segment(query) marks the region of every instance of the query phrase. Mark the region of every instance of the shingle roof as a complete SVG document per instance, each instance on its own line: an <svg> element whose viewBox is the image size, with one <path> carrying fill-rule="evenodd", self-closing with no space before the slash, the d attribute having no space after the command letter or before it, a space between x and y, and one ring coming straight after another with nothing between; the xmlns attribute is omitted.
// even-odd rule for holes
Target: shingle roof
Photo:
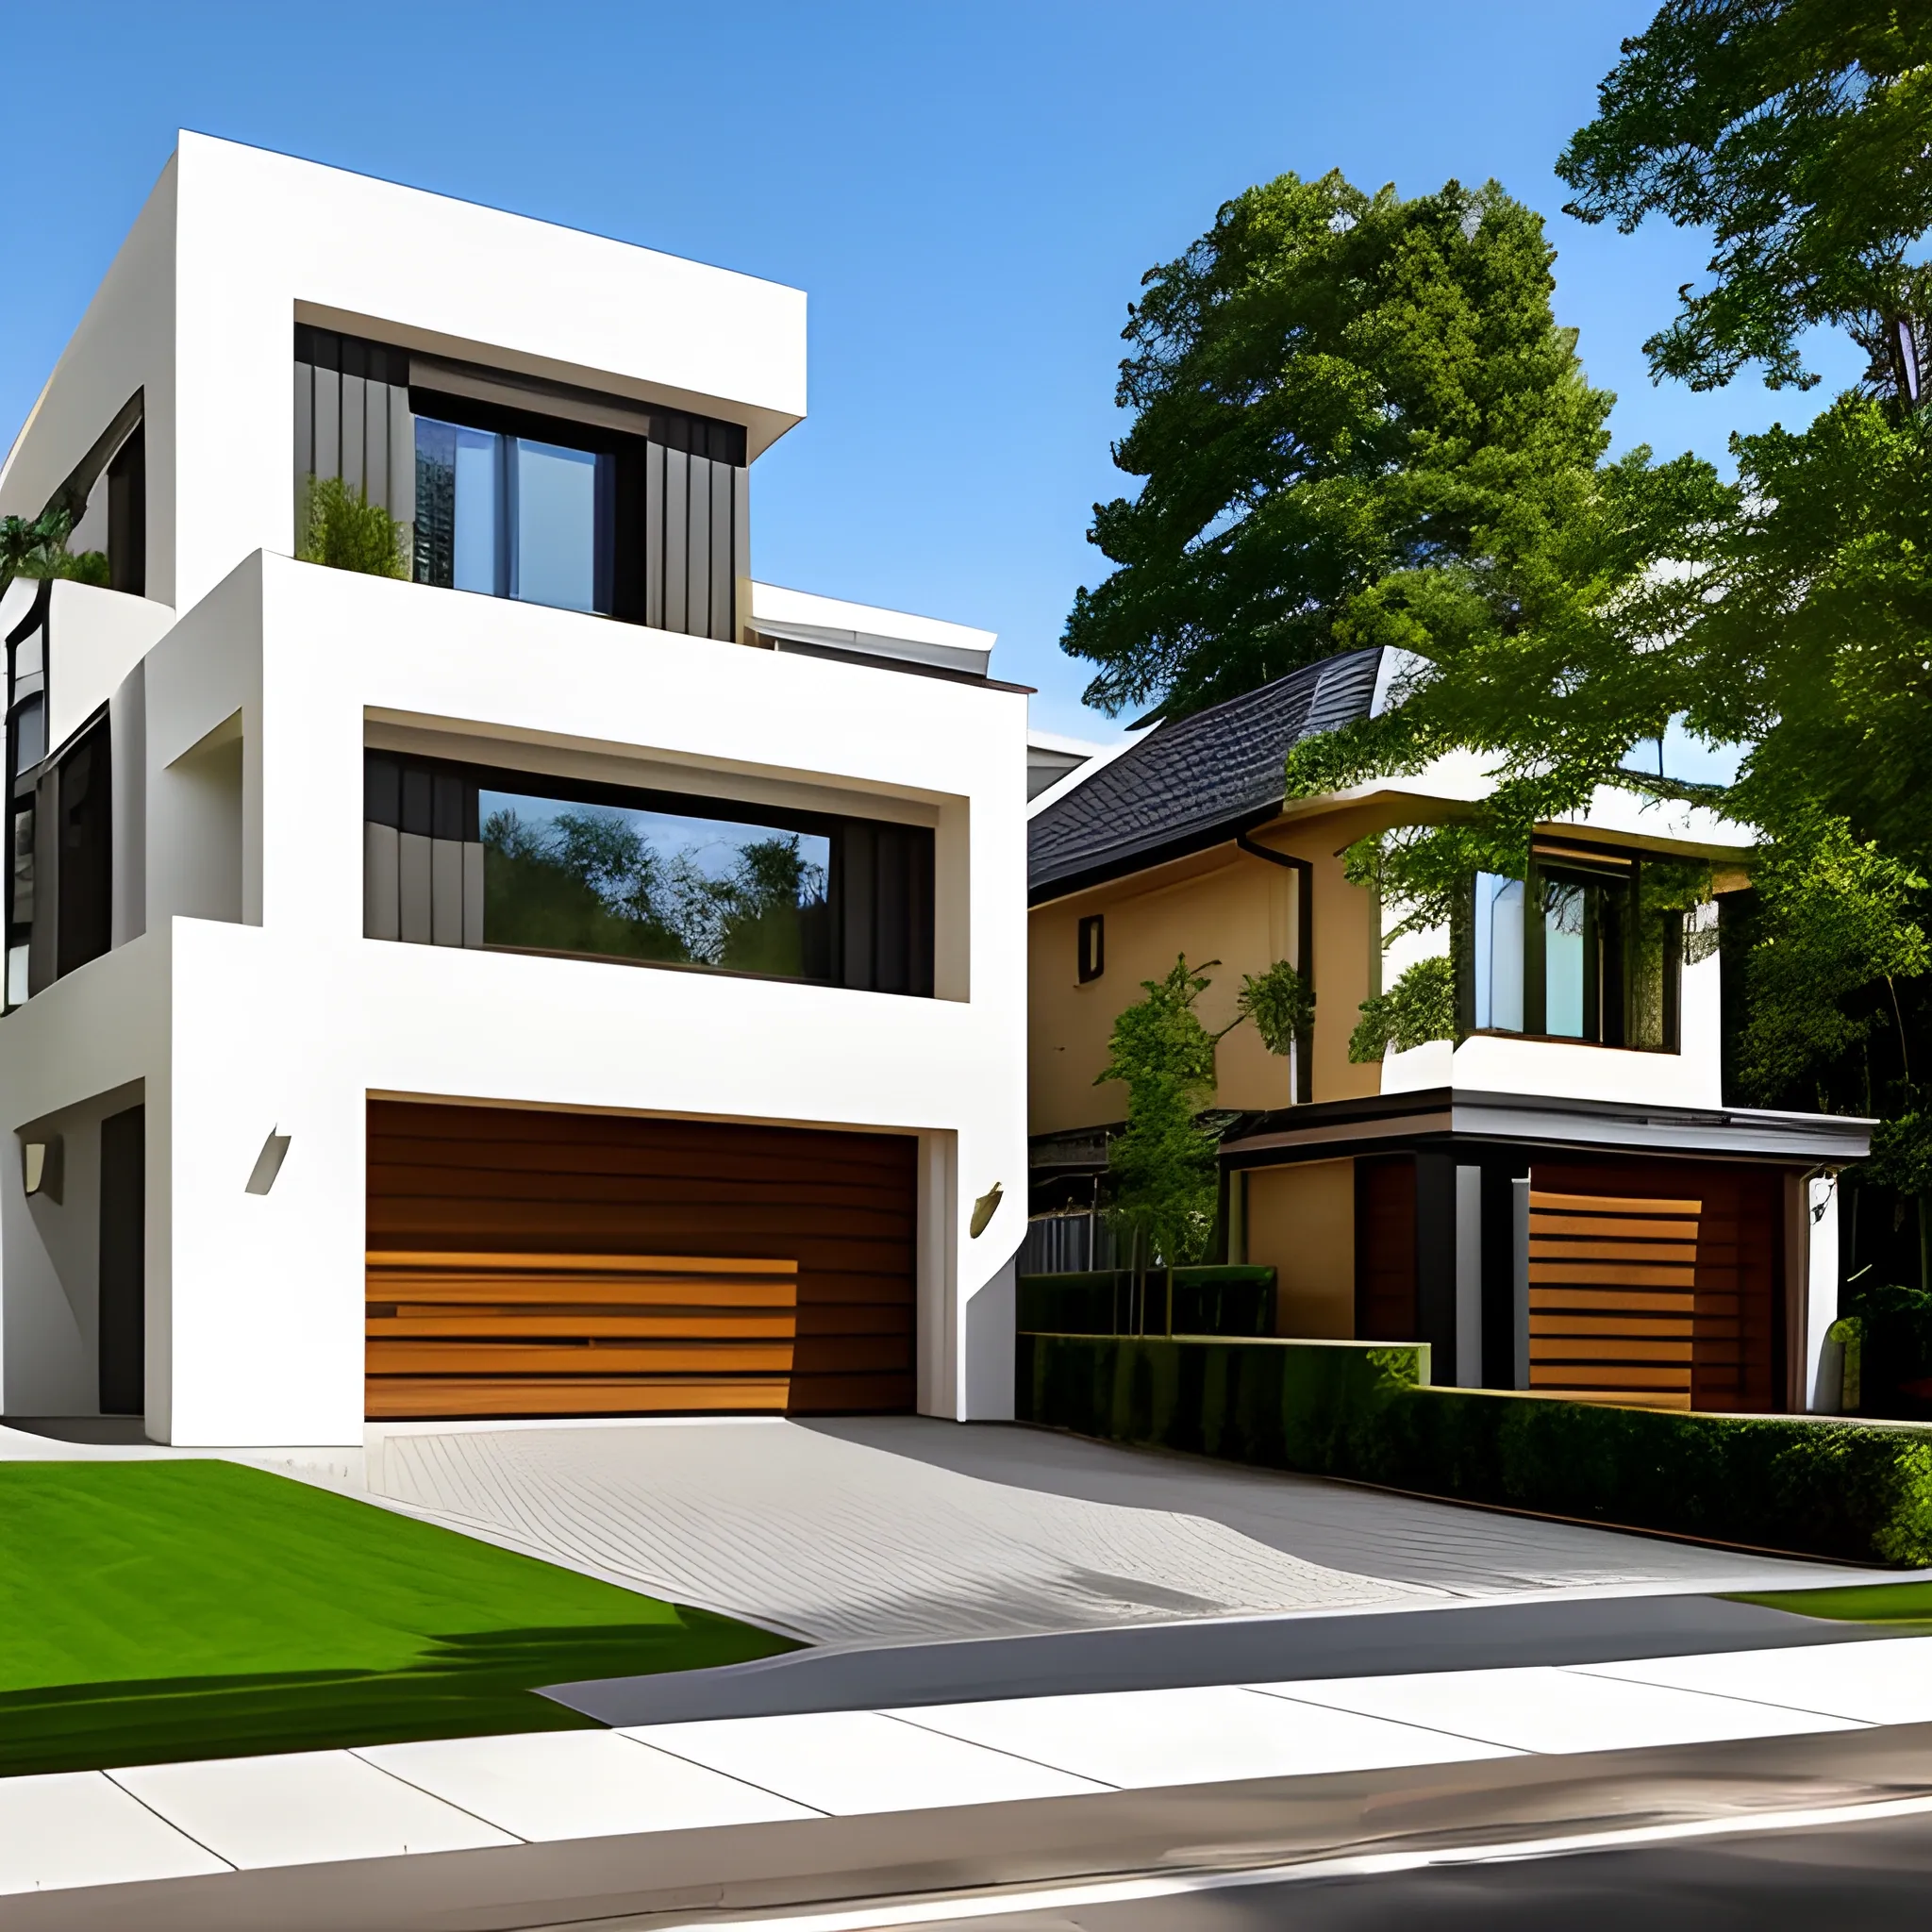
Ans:
<svg viewBox="0 0 1932 1932"><path fill-rule="evenodd" d="M1380 657L1379 646L1323 660L1209 709L1161 725L1031 820L1029 841L1029 888L1033 894L1086 877L1121 872L1169 848L1201 842L1224 827L1225 836L1264 815L1284 798L1284 763L1289 750L1303 740L1370 714Z"/></svg>

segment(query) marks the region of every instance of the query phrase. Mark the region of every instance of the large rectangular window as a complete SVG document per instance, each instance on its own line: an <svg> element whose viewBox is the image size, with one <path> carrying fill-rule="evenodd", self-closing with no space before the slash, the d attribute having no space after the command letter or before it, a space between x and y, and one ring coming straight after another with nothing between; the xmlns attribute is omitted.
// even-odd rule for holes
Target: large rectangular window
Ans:
<svg viewBox="0 0 1932 1932"><path fill-rule="evenodd" d="M1679 868L1665 862L1654 866L1633 857L1564 848L1535 853L1526 880L1478 874L1466 910L1466 942L1463 947L1463 1024L1470 1029L1654 1050L1676 1051L1678 974L1683 944L1683 919L1676 904Z"/></svg>
<svg viewBox="0 0 1932 1932"><path fill-rule="evenodd" d="M933 991L933 835L927 827L589 785L372 752L366 758L365 936L715 969L924 996Z"/></svg>
<svg viewBox="0 0 1932 1932"><path fill-rule="evenodd" d="M479 798L485 878L485 944L669 961L819 980L831 977L830 884L832 841L827 832L682 811L570 802L525 791L485 789Z"/></svg>

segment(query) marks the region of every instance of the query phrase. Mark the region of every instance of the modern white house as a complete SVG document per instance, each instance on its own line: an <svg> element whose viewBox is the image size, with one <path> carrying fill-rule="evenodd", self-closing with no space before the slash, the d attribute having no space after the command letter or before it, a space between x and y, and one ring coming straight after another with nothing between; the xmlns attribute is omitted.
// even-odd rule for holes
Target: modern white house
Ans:
<svg viewBox="0 0 1932 1932"><path fill-rule="evenodd" d="M356 1444L372 1418L906 1409L958 1419L1011 1415L1012 1265L1025 1220L1025 694L989 677L989 633L755 583L749 532L757 459L806 414L806 296L770 282L206 137L185 133L0 470L0 515L74 509L73 551L105 550L112 585L18 579L4 593L10 832L0 1074L0 1389L10 1416L139 1415L158 1442ZM395 576L296 560L318 479L393 520Z"/></svg>

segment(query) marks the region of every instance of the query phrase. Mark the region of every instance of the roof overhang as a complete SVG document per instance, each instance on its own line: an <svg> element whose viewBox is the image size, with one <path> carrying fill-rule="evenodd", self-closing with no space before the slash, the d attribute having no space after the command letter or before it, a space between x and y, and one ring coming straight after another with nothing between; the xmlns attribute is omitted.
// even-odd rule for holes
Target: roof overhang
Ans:
<svg viewBox="0 0 1932 1932"><path fill-rule="evenodd" d="M1302 1105L1261 1115L1221 1145L1222 1158L1232 1166L1246 1169L1310 1158L1336 1158L1436 1140L1542 1144L1557 1148L1756 1160L1789 1165L1840 1167L1867 1157L1873 1122L1861 1118L1737 1108L1700 1108L1438 1088L1396 1094Z"/></svg>

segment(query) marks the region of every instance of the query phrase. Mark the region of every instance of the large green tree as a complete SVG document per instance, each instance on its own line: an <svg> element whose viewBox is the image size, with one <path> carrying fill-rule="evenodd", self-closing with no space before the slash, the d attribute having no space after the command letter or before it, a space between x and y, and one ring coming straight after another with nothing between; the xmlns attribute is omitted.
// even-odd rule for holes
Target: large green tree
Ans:
<svg viewBox="0 0 1932 1932"><path fill-rule="evenodd" d="M1803 358L1803 331L1819 324L1848 330L1871 357L1873 386L1888 393L1922 388L1932 287L1921 244L1932 220L1932 8L1909 0L1669 0L1601 87L1598 117L1572 140L1557 171L1578 193L1568 211L1590 223L1613 218L1626 233L1653 213L1710 234L1709 287L1683 286L1678 318L1646 344L1657 371L1704 390L1724 385L1748 362L1760 362L1771 386L1816 384Z"/></svg>
<svg viewBox="0 0 1932 1932"><path fill-rule="evenodd" d="M1736 484L1688 459L1657 469L1637 459L1603 469L1555 553L1568 558L1555 599L1525 604L1523 623L1477 637L1410 601L1413 672L1397 714L1296 755L1291 779L1307 787L1415 764L1453 745L1483 750L1501 782L1470 823L1417 829L1354 856L1357 871L1436 917L1472 865L1520 866L1531 825L1604 786L1704 799L1764 834L1745 937L1746 1022L1736 1070L1753 1099L1880 1113L1874 1177L1921 1198L1921 1228L1932 1228L1932 1002L1925 993L1927 880L1932 878L1932 404L1926 392L1927 230L1932 222L1932 9L1850 0L1672 0L1604 83L1600 117L1574 138L1560 165L1584 217L1633 226L1652 213L1712 235L1708 286L1685 285L1677 320L1649 343L1657 375L1715 390L1753 364L1774 388L1816 381L1802 360L1808 330L1836 326L1865 350L1865 375L1804 427L1733 438ZM1696 738L1747 748L1736 783L1701 791L1658 774L1651 743L1674 717ZM1634 576L1599 568L1621 542L1647 561ZM1428 589L1436 608L1454 603L1455 568Z"/></svg>
<svg viewBox="0 0 1932 1932"><path fill-rule="evenodd" d="M1211 229L1176 259L1150 271L1129 316L1117 397L1134 421L1113 455L1140 490L1096 508L1090 538L1117 567L1097 588L1079 590L1062 647L1100 667L1086 695L1110 713L1154 702L1157 716L1181 716L1357 642L1391 587L1438 564L1465 566L1464 589L1480 600L1488 584L1487 621L1510 622L1509 569L1548 544L1606 445L1604 425L1612 398L1585 382L1569 332L1551 314L1553 254L1538 216L1491 184L1404 199L1391 188L1366 194L1334 173L1311 182L1289 173L1225 204Z"/></svg>

